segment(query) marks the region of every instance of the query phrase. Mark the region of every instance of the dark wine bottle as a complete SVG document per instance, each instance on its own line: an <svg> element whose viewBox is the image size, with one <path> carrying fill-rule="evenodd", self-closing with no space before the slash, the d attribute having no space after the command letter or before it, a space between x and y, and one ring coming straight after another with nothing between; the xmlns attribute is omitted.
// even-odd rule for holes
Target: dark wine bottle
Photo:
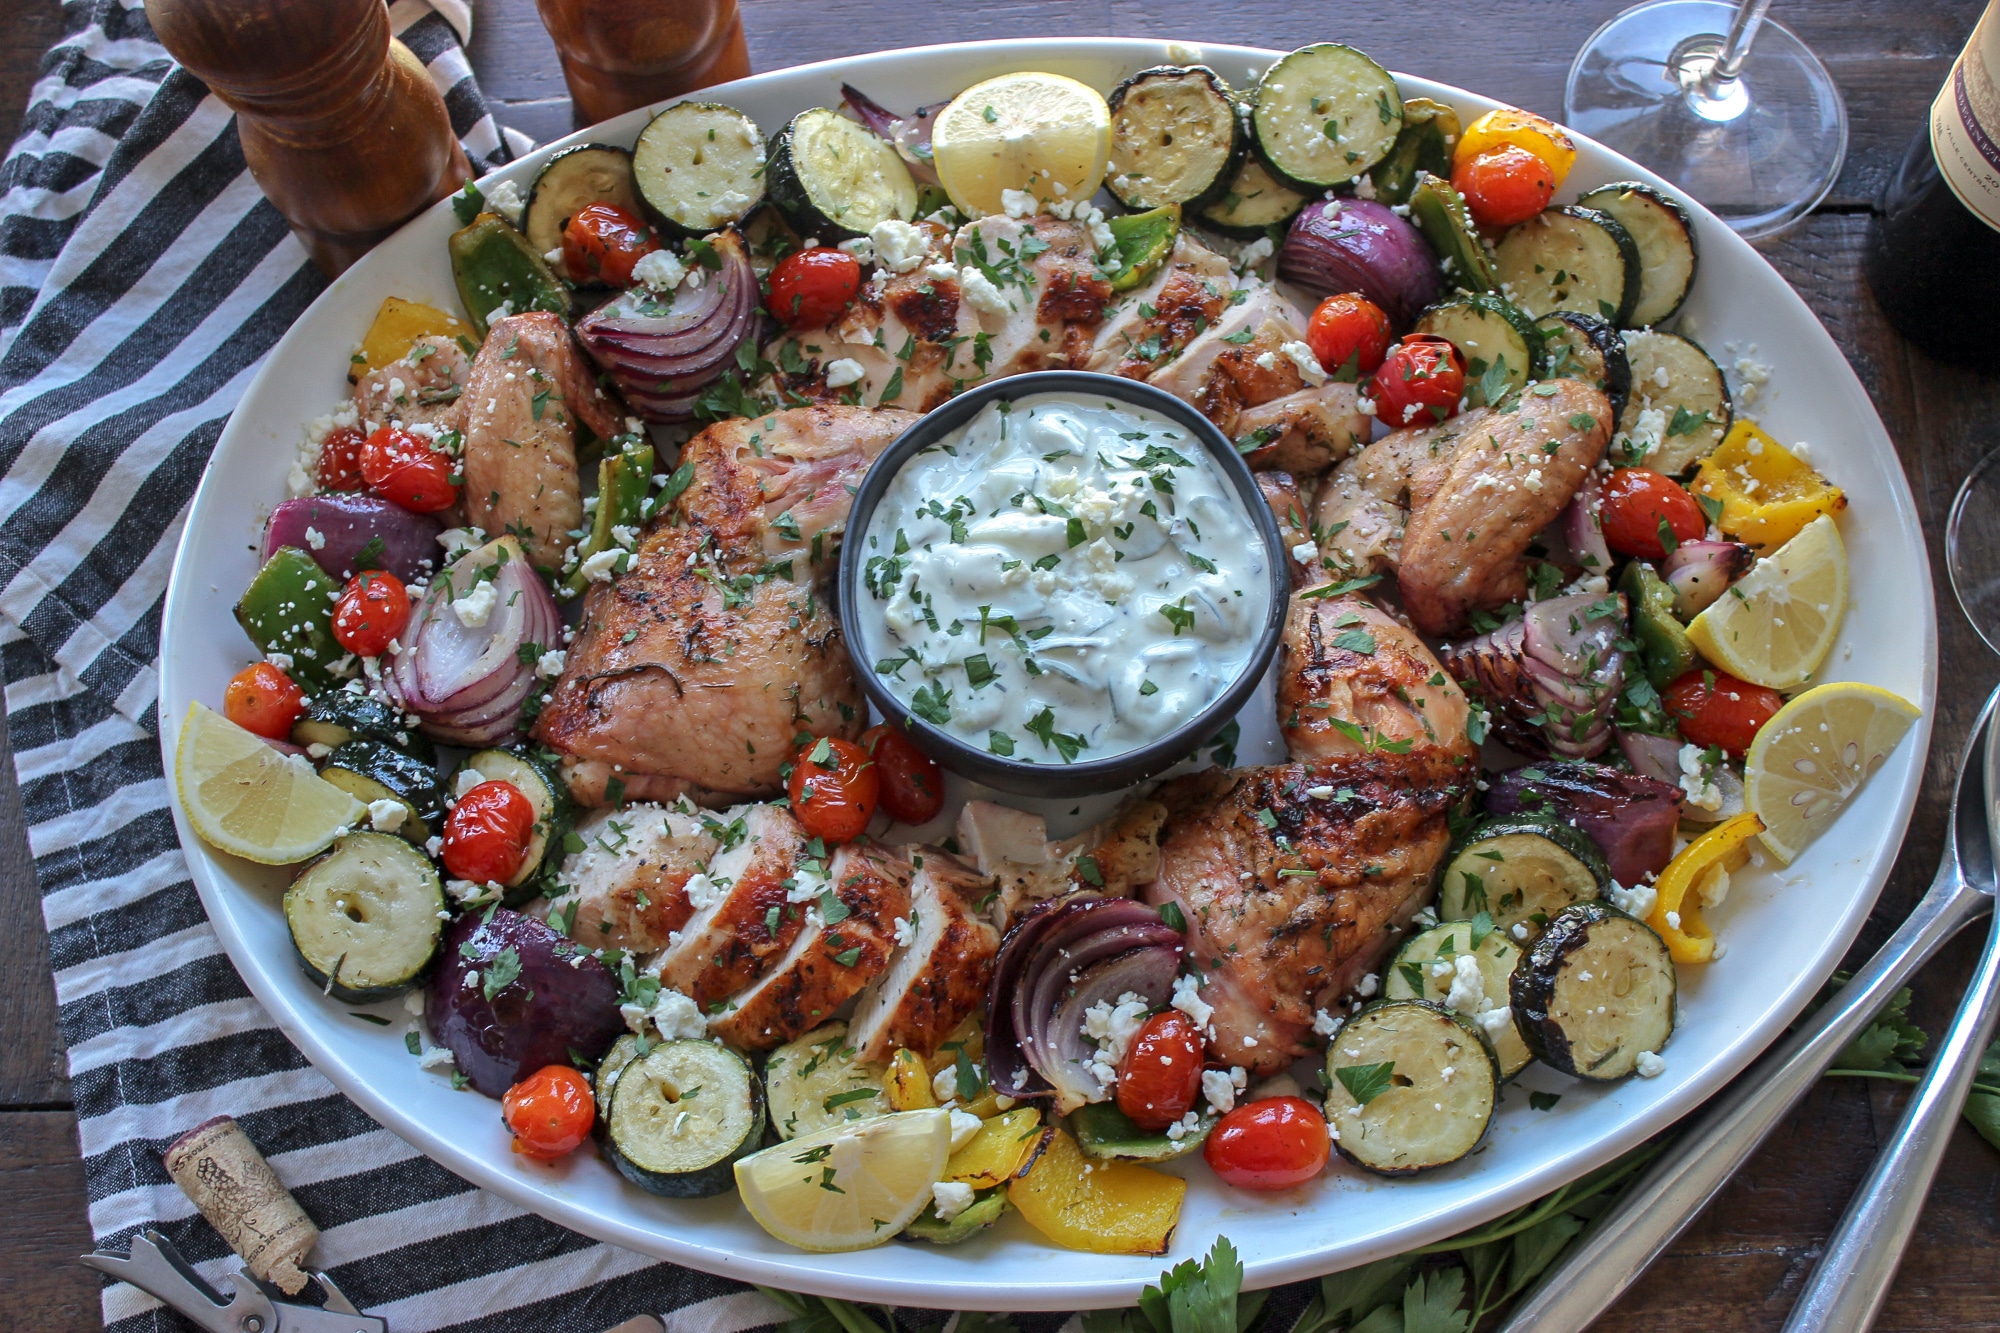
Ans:
<svg viewBox="0 0 2000 1333"><path fill-rule="evenodd" d="M2000 326L1992 313L2000 307L2000 82L2000 0L1992 0L1932 106L1929 126L1918 134L1886 190L1870 232L1864 270L1878 302L1893 326L1926 352L1944 362L1986 370L2000 370Z"/></svg>

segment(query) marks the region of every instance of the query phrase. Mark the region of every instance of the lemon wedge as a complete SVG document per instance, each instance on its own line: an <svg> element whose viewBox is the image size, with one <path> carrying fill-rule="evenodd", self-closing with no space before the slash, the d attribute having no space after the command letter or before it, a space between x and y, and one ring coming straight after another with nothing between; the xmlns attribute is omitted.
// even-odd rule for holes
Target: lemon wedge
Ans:
<svg viewBox="0 0 2000 1333"><path fill-rule="evenodd" d="M176 751L175 778L180 804L200 836L219 850L265 864L294 864L325 850L341 830L365 819L368 809L348 793L319 777L305 759L282 754L260 738L198 702L191 704L184 719Z"/></svg>
<svg viewBox="0 0 2000 1333"><path fill-rule="evenodd" d="M932 137L933 165L954 206L974 217L1003 213L1003 190L1026 191L1044 203L1060 199L1082 202L1097 192L1106 170L1111 144L1110 112L1102 94L1066 76L1033 71L1006 74L971 86L953 100L935 122Z"/></svg>
<svg viewBox="0 0 2000 1333"><path fill-rule="evenodd" d="M1896 746L1921 712L1917 706L1889 691L1860 683L1844 682L1819 685L1786 703L1759 731L1745 758L1745 803L1765 824L1759 836L1781 862L1788 864L1835 819L1847 801Z"/></svg>
<svg viewBox="0 0 2000 1333"><path fill-rule="evenodd" d="M1774 553L1758 562L1747 575L1691 622L1686 633L1706 659L1743 680L1783 691L1805 684L1827 655L1837 634L1848 596L1847 567L1842 539L1832 518L1822 515L1809 523Z"/></svg>
<svg viewBox="0 0 2000 1333"><path fill-rule="evenodd" d="M833 1126L768 1148L737 1161L734 1169L740 1195L749 1213L772 1237L812 1252L852 1251L885 1243L899 1234L932 1201L932 1185L943 1177L951 1140L950 1111L935 1108L895 1113L870 1120Z"/></svg>

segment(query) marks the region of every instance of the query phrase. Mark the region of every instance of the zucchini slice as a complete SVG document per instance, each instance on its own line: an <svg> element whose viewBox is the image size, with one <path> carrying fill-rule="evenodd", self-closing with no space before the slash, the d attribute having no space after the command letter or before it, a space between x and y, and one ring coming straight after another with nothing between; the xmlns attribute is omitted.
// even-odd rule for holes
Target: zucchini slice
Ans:
<svg viewBox="0 0 2000 1333"><path fill-rule="evenodd" d="M1602 317L1571 311L1556 311L1537 320L1537 328L1542 332L1545 356L1544 379L1570 378L1590 383L1606 394L1615 420L1621 414L1630 394L1632 374L1622 334Z"/></svg>
<svg viewBox="0 0 2000 1333"><path fill-rule="evenodd" d="M1368 175L1376 200L1393 206L1408 203L1421 171L1447 180L1451 173L1454 145L1463 128L1455 109L1427 98L1414 98L1405 100L1403 127L1389 153Z"/></svg>
<svg viewBox="0 0 2000 1333"><path fill-rule="evenodd" d="M510 892L506 897L509 906L537 895L564 858L564 836L573 824L573 807L564 784L553 767L524 746L479 751L469 756L460 769L477 772L482 780L507 782L519 789L535 809L536 823L519 871L502 886L510 891L528 889L526 894Z"/></svg>
<svg viewBox="0 0 2000 1333"><path fill-rule="evenodd" d="M999 1219L1009 1207L1006 1186L1000 1185L976 1193L973 1202L949 1221L939 1219L934 1201L901 1233L904 1238L939 1245L953 1245L967 1240Z"/></svg>
<svg viewBox="0 0 2000 1333"><path fill-rule="evenodd" d="M1600 898L1610 884L1608 865L1594 842L1573 827L1547 816L1515 815L1487 819L1473 829L1446 866L1436 910L1444 920L1471 920L1483 912L1517 941L1537 934L1558 911L1578 902ZM1515 926L1523 927L1522 935L1513 935Z"/></svg>
<svg viewBox="0 0 2000 1333"><path fill-rule="evenodd" d="M1201 225L1233 238L1251 240L1269 235L1291 219L1311 196L1292 189L1278 180L1254 157L1246 157L1219 197L1199 211Z"/></svg>
<svg viewBox="0 0 2000 1333"><path fill-rule="evenodd" d="M585 144L566 149L549 159L530 189L522 226L530 245L544 255L562 246L565 225L581 208L594 203L614 204L638 217L645 216L634 179L633 154L625 149L599 144Z"/></svg>
<svg viewBox="0 0 2000 1333"><path fill-rule="evenodd" d="M375 740L351 740L335 749L320 772L322 777L367 804L386 799L400 802L406 809L405 819L395 832L414 844L423 844L443 819L443 793L433 763Z"/></svg>
<svg viewBox="0 0 2000 1333"><path fill-rule="evenodd" d="M620 1036L602 1058L593 1074L592 1085L599 1128L608 1126L609 1116L617 1082L623 1070L639 1053L639 1037L629 1032Z"/></svg>
<svg viewBox="0 0 2000 1333"><path fill-rule="evenodd" d="M1295 188L1313 192L1347 182L1381 162L1394 145L1403 123L1403 101L1394 79L1380 65L1356 49L1332 42L1302 47L1272 63L1258 83L1251 119L1252 147L1274 174Z"/></svg>
<svg viewBox="0 0 2000 1333"><path fill-rule="evenodd" d="M1105 185L1124 207L1136 212L1176 203L1195 209L1219 197L1231 181L1247 150L1247 140L1229 86L1213 69L1200 66L1162 66L1144 70L1118 85L1109 99L1112 134Z"/></svg>
<svg viewBox="0 0 2000 1333"><path fill-rule="evenodd" d="M1693 288L1699 261L1691 221L1680 201L1636 181L1603 185L1577 199L1578 205L1607 213L1623 225L1637 244L1641 268L1639 300L1627 319L1631 327L1648 327L1664 321L1677 312Z"/></svg>
<svg viewBox="0 0 2000 1333"><path fill-rule="evenodd" d="M1510 1079L1534 1058L1505 1010L1509 1002L1509 978L1523 953L1506 932L1486 921L1447 921L1406 941L1384 973L1383 994L1387 999L1423 999L1460 1012L1484 1033L1498 1060L1502 1079ZM1472 1013L1450 1003L1458 982L1459 958L1472 958L1477 969L1483 1001Z"/></svg>
<svg viewBox="0 0 2000 1333"><path fill-rule="evenodd" d="M1674 1029L1677 985L1673 962L1663 939L1646 924L1607 905L1581 902L1558 913L1515 971L1510 984L1510 998L1518 1028L1535 1054L1558 1070L1589 1080L1612 1081L1632 1074L1641 1055L1660 1051Z"/></svg>
<svg viewBox="0 0 2000 1333"><path fill-rule="evenodd" d="M825 1025L771 1052L765 1059L764 1078L773 1126L781 1139L790 1139L840 1124L889 1114L892 1110L882 1092L883 1070L858 1062L856 1049L847 1044L847 1024L838 1022Z"/></svg>
<svg viewBox="0 0 2000 1333"><path fill-rule="evenodd" d="M868 128L829 109L817 108L800 113L772 141L768 174L771 199L793 225L806 235L837 240L867 235L876 224L889 219L908 220L916 215L918 191L912 175L895 148Z"/></svg>
<svg viewBox="0 0 2000 1333"><path fill-rule="evenodd" d="M1140 1129L1112 1101L1082 1106L1066 1115L1065 1122L1085 1157L1097 1160L1120 1160L1144 1162L1167 1161L1195 1152L1204 1144L1219 1118L1203 1110L1198 1128L1176 1139L1163 1132L1153 1133Z"/></svg>
<svg viewBox="0 0 2000 1333"><path fill-rule="evenodd" d="M1438 255L1446 280L1456 289L1479 292L1496 291L1500 285L1494 265L1463 198L1445 177L1421 170L1409 197L1410 219Z"/></svg>
<svg viewBox="0 0 2000 1333"><path fill-rule="evenodd" d="M284 894L283 909L298 958L310 981L344 1003L371 1003L397 995L413 986L436 955L445 923L446 899L437 871L427 857L398 836L359 831L340 838L327 853L306 867Z"/></svg>
<svg viewBox="0 0 2000 1333"><path fill-rule="evenodd" d="M1557 310L1575 310L1598 315L1616 326L1624 326L1639 297L1641 263L1636 244L1625 228L1608 214L1574 206L1548 210L1509 229L1495 248L1496 272L1515 303L1537 318Z"/></svg>
<svg viewBox="0 0 2000 1333"><path fill-rule="evenodd" d="M1412 331L1443 337L1459 349L1466 362L1466 394L1473 406L1495 405L1507 393L1525 389L1531 380L1539 377L1544 361L1541 334L1534 321L1506 301L1488 292L1457 297L1429 308L1420 315Z"/></svg>
<svg viewBox="0 0 2000 1333"><path fill-rule="evenodd" d="M1701 347L1680 335L1647 330L1625 335L1633 388L1618 423L1618 431L1628 437L1657 435L1657 443L1643 458L1643 466L1673 476L1684 472L1716 449L1733 421L1733 406L1723 372ZM1641 419L1649 411L1660 415L1649 423Z"/></svg>
<svg viewBox="0 0 2000 1333"><path fill-rule="evenodd" d="M674 235L700 235L741 220L764 198L766 186L765 155L762 134L755 122L741 112L721 104L685 101L659 112L640 133L634 149L632 167L638 199L649 219Z"/></svg>
<svg viewBox="0 0 2000 1333"><path fill-rule="evenodd" d="M406 725L400 712L373 696L338 689L310 696L291 732L292 743L302 746L319 744L335 750L351 740L360 739L395 746L423 762L435 764L435 750L431 740L414 726Z"/></svg>
<svg viewBox="0 0 2000 1333"><path fill-rule="evenodd" d="M734 1189L734 1161L758 1149L766 1122L763 1092L745 1057L719 1043L701 1040L664 1041L624 1065L616 1080L604 1145L612 1164L635 1185L661 1196L688 1198L713 1196Z"/></svg>
<svg viewBox="0 0 2000 1333"><path fill-rule="evenodd" d="M1493 1051L1479 1031L1443 1007L1417 999L1377 1003L1348 1019L1330 1038L1327 1057L1327 1119L1336 1136L1334 1146L1342 1156L1374 1174L1405 1176L1460 1160L1479 1146L1491 1124L1501 1076Z"/></svg>

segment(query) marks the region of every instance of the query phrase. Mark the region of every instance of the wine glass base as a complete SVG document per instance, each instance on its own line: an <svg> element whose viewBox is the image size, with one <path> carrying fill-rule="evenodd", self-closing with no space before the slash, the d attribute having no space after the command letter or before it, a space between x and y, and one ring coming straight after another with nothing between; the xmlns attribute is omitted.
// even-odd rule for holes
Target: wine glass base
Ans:
<svg viewBox="0 0 2000 1333"><path fill-rule="evenodd" d="M1946 538L1946 562L1950 580L1961 609L1987 645L2000 653L2000 451L1995 451L1976 464L1961 485L1949 515Z"/></svg>
<svg viewBox="0 0 2000 1333"><path fill-rule="evenodd" d="M1769 235L1792 224L1818 204L1836 180L1847 148L1847 120L1843 97L1824 66L1791 31L1766 17L1735 80L1711 79L1736 7L1721 0L1652 0L1621 12L1598 29L1578 52L1565 87L1567 125L1650 168L1700 201L1746 238Z"/></svg>

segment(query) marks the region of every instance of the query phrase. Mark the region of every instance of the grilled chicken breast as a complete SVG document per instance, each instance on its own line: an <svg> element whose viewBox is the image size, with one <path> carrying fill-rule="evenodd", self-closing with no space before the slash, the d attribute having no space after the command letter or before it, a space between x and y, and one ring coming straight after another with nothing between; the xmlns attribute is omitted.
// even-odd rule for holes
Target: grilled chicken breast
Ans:
<svg viewBox="0 0 2000 1333"><path fill-rule="evenodd" d="M1349 594L1340 597L1292 598L1281 651L1277 707L1288 749L1293 759L1310 761L1359 757L1378 751L1391 754L1439 751L1470 765L1477 749L1467 740L1468 703L1458 684L1447 677L1438 660L1416 634L1363 595Z"/></svg>
<svg viewBox="0 0 2000 1333"><path fill-rule="evenodd" d="M759 978L788 949L804 927L805 905L814 895L810 892L795 900L798 862L808 840L786 806L754 803L722 813L719 849L703 877L684 886L693 911L663 956L658 973L664 985L686 994L705 1009Z"/></svg>
<svg viewBox="0 0 2000 1333"><path fill-rule="evenodd" d="M1000 940L999 930L979 915L977 905L991 890L994 880L958 858L935 848L916 848L908 850L914 872L909 884L907 941L896 950L885 971L862 991L849 1026L848 1040L864 1062L886 1061L898 1047L908 1047L928 1059L960 1022L983 1006Z"/></svg>
<svg viewBox="0 0 2000 1333"><path fill-rule="evenodd" d="M569 937L589 947L649 953L665 948L696 911L687 894L688 879L703 872L720 845L715 835L699 815L642 802L619 809L588 812L573 830L585 846L564 859L551 900L550 914L567 916Z"/></svg>
<svg viewBox="0 0 2000 1333"><path fill-rule="evenodd" d="M462 394L467 382L471 362L457 340L436 336L416 338L404 358L365 374L356 384L352 396L362 418L374 426L398 423L406 426L427 425L440 431L463 430L465 415Z"/></svg>

